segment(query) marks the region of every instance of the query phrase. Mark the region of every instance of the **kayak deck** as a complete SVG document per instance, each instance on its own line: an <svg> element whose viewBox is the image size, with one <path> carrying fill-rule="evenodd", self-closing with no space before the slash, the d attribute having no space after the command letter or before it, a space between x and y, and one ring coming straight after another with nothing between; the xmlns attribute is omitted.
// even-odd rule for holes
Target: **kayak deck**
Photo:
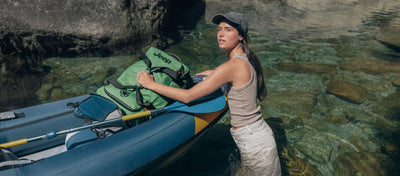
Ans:
<svg viewBox="0 0 400 176"><path fill-rule="evenodd" d="M53 139L40 141L10 148L11 151L21 158L38 161L22 167L0 171L0 175L41 175L45 173L48 175L90 175L98 174L105 175L122 175L142 172L149 167L162 167L169 163L183 153L202 135L220 119L225 113L228 108L225 101L225 108L213 113L195 114L176 112L171 112L160 115L137 126L124 130L104 139L93 141L70 150L65 150L64 144L65 140L64 136ZM79 102L87 97L87 95L17 110L13 111L16 113L24 113L26 117L9 120L0 121L0 143L33 136L38 136L49 130L62 130L84 125L85 122L81 119L74 117L73 113L73 109L66 106L69 102ZM49 112L58 108L59 112Z"/></svg>

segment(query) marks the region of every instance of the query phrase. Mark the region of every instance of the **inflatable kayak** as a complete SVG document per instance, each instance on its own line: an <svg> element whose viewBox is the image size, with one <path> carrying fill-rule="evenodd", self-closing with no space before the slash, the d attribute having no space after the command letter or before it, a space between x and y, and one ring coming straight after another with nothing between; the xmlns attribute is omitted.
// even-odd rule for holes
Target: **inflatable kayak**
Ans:
<svg viewBox="0 0 400 176"><path fill-rule="evenodd" d="M3 167L0 172L0 176L27 175L100 175L134 175L146 173L165 167L180 156L226 113L227 107L225 96L219 90L200 101L195 101L191 104L183 104L180 108L188 111L171 109L134 127L128 128L103 139L92 139L78 144L72 148L65 151L65 134L53 138L40 140L6 148L11 153L16 157L13 161L4 161L3 166L7 164L7 167ZM19 109L1 114L9 117L5 120L0 120L0 145L11 141L28 138L36 138L51 131L60 131L85 126L85 120L74 117L74 109L67 105L72 102L79 102L87 99L89 95L77 97L40 105ZM198 108L192 112L190 108ZM213 112L207 112L214 108ZM15 164L10 166L10 162Z"/></svg>

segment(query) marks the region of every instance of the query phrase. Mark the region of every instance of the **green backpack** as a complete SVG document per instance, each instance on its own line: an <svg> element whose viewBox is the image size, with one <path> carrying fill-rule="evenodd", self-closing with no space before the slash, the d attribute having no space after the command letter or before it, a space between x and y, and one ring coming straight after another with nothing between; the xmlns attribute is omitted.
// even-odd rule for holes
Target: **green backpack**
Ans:
<svg viewBox="0 0 400 176"><path fill-rule="evenodd" d="M139 59L142 59L129 67L120 75L118 79L107 80L108 84L99 88L96 93L112 101L117 105L124 115L132 114L133 113L143 111L147 109L161 108L173 102L171 99L160 95L152 91L140 86L136 79L137 73L144 70L153 75L155 81L169 86L183 88L189 88L192 86L193 82L190 76L189 69L187 66L182 63L178 57L172 54L168 54L158 49L152 47Z"/></svg>

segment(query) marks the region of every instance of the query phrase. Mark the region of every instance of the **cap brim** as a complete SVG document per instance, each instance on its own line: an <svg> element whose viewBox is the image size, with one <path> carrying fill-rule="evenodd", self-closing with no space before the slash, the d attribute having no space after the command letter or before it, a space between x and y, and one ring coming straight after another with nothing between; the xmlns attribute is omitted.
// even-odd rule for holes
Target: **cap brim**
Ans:
<svg viewBox="0 0 400 176"><path fill-rule="evenodd" d="M222 15L217 15L213 17L212 21L214 24L218 24L222 21L227 20L229 19L226 18Z"/></svg>

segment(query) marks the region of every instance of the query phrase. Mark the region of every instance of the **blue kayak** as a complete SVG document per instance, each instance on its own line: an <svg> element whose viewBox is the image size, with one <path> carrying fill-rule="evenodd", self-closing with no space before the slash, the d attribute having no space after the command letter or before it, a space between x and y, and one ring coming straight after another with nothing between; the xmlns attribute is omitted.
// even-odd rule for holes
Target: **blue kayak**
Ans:
<svg viewBox="0 0 400 176"><path fill-rule="evenodd" d="M30 156L39 156L37 160L19 167L10 168L0 171L0 176L27 175L69 175L73 176L80 175L135 175L149 172L149 170L154 170L165 167L180 156L203 135L225 114L227 107L225 96L221 93L213 93L214 98L219 98L224 97L223 101L219 102L224 108L214 112L200 113L195 114L186 112L173 111L162 113L155 117L136 126L129 128L105 138L95 140L82 144L75 148L52 155L50 151L55 150L65 145L65 135L50 139L42 140L7 148L11 152L20 160L24 160ZM87 98L90 95L85 95L77 97L40 105L14 110L10 114L18 114L22 117L0 121L0 144L15 140L40 136L54 130L62 130L79 127L85 125L85 120L74 117L74 109L66 105L71 102L79 102ZM206 110L208 106L215 106L215 104L207 104L207 100L201 104Z"/></svg>

